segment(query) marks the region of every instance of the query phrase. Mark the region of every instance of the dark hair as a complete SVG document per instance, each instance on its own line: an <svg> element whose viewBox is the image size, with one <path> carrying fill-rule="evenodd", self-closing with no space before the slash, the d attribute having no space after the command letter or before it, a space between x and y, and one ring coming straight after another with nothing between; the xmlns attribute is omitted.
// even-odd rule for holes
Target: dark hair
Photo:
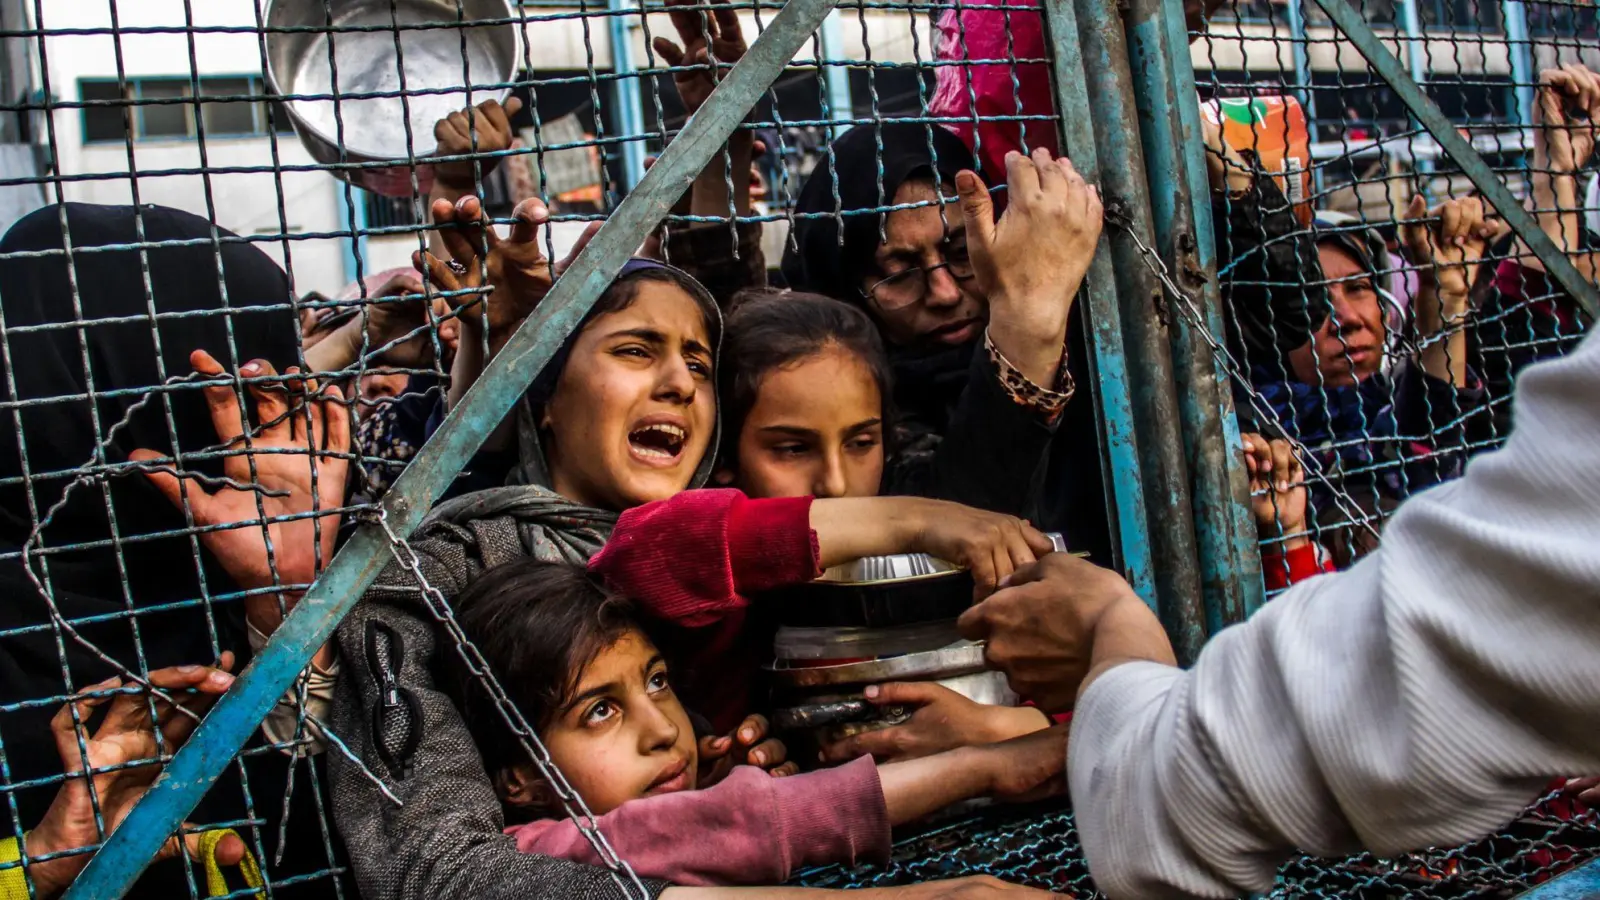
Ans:
<svg viewBox="0 0 1600 900"><path fill-rule="evenodd" d="M455 600L456 618L502 687L534 730L547 728L576 686L583 670L596 656L638 625L629 601L605 588L580 565L523 558L488 569L468 584ZM508 727L493 699L456 652L445 650L448 673L444 686L459 709L491 776L528 760L514 732Z"/></svg>
<svg viewBox="0 0 1600 900"><path fill-rule="evenodd" d="M700 309L714 353L721 341L722 323L721 313L712 295L694 278L681 270L661 264L640 265L641 261L635 260L611 283L566 339L534 381L525 395L529 403L538 406L548 401L553 395L572 349L584 329L593 321L601 316L627 309L635 301L640 283L651 281L676 286L689 295Z"/></svg>
<svg viewBox="0 0 1600 900"><path fill-rule="evenodd" d="M880 393L886 442L892 430L892 373L882 339L874 323L861 308L818 294L769 290L746 290L735 297L726 318L726 332L718 380L723 426L722 461L737 464L737 448L743 424L756 402L761 382L769 372L791 365L835 345L856 356L870 372Z"/></svg>

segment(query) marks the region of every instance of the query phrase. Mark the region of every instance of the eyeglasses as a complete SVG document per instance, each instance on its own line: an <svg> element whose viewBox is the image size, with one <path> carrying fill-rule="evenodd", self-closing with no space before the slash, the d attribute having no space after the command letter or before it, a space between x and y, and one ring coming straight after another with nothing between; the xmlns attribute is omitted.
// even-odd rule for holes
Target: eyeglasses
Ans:
<svg viewBox="0 0 1600 900"><path fill-rule="evenodd" d="M952 248L945 253L945 261L933 266L909 268L884 278L873 284L863 293L883 311L893 311L909 307L923 300L927 294L934 273L943 269L960 285L973 279L975 273L965 247Z"/></svg>

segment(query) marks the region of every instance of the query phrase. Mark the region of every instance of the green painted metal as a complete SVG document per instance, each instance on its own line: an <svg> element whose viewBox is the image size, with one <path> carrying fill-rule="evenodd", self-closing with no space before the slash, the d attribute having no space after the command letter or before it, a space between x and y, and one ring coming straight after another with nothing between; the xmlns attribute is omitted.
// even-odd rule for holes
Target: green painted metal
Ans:
<svg viewBox="0 0 1600 900"><path fill-rule="evenodd" d="M1595 286L1584 278L1483 159L1461 135L1409 74L1398 58L1389 51L1348 0L1315 0L1336 26L1396 93L1411 114L1429 133L1469 179L1488 203L1499 213L1545 267L1547 274L1593 318L1600 318L1600 295Z"/></svg>
<svg viewBox="0 0 1600 900"><path fill-rule="evenodd" d="M585 250L404 471L381 504L388 527L401 537L409 535L459 472L461 461L471 456L503 418L634 251L717 152L786 65L797 54L833 6L836 0L790 0L719 86L703 108L620 205ZM71 900L118 897L125 893L254 731L262 719L390 559L390 548L380 525L363 524L171 762L149 792L99 850L65 896Z"/></svg>

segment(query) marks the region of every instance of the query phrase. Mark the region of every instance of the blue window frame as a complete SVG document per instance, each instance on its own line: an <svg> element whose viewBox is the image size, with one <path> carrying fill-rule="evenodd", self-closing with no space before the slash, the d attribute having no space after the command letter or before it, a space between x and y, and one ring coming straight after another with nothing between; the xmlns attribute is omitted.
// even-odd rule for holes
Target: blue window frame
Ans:
<svg viewBox="0 0 1600 900"><path fill-rule="evenodd" d="M293 130L282 104L268 97L262 77L254 75L202 76L199 80L199 103L195 98L193 80L187 76L116 79L82 79L79 83L80 99L85 102L103 102L107 105L84 106L82 111L84 143L197 139L201 125L208 139L264 136L274 130L283 134Z"/></svg>

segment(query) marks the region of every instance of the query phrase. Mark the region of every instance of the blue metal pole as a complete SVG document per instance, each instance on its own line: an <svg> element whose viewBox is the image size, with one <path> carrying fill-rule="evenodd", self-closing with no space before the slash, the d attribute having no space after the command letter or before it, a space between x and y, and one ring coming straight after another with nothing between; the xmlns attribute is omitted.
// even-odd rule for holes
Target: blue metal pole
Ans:
<svg viewBox="0 0 1600 900"><path fill-rule="evenodd" d="M748 112L807 41L837 0L789 0L718 87L701 111L671 143L577 259L395 482L380 507L388 528L403 538L414 530L468 459L509 411L636 248L669 211L687 185L713 159ZM121 897L232 759L350 608L389 562L391 550L381 525L364 523L163 771L144 798L94 856L66 894L68 900Z"/></svg>
<svg viewBox="0 0 1600 900"><path fill-rule="evenodd" d="M1139 437L1139 476L1143 479L1159 615L1168 631L1180 662L1192 661L1206 637L1189 474L1182 436L1180 402L1173 378L1171 308L1157 277L1150 269L1134 237L1148 245L1154 242L1151 199L1144 177L1145 165L1122 19L1115 0L1077 0L1074 4L1097 155L1103 161L1098 179L1110 219L1120 220L1123 227L1108 225L1107 233L1119 303L1135 424Z"/></svg>
<svg viewBox="0 0 1600 900"><path fill-rule="evenodd" d="M1534 123L1535 86L1537 78L1525 3L1521 0L1502 0L1501 5L1513 84L1510 91L1515 109L1516 121L1525 129L1531 129Z"/></svg>
<svg viewBox="0 0 1600 900"><path fill-rule="evenodd" d="M1600 860L1593 860L1580 867L1542 884L1518 896L1518 900L1594 900L1600 896Z"/></svg>
<svg viewBox="0 0 1600 900"><path fill-rule="evenodd" d="M1199 301L1192 310L1183 298L1172 297L1172 354L1185 452L1192 483L1195 534L1207 632L1212 633L1244 617L1265 599L1255 529L1249 513L1249 480L1239 455L1240 437L1227 374L1205 337L1223 335L1210 204L1211 195L1182 0L1131 0L1125 19L1129 60L1138 111L1156 245L1176 283Z"/></svg>
<svg viewBox="0 0 1600 900"><path fill-rule="evenodd" d="M1102 240L1096 250L1081 297L1091 345L1091 387L1097 400L1108 511L1116 546L1116 564L1137 593L1153 608L1159 611L1143 481L1140 477L1139 437L1133 410L1129 360L1122 341L1123 330L1108 242ZM1044 9L1052 55L1056 107L1060 115L1064 151L1089 183L1100 183L1100 170L1082 54L1072 0L1045 0Z"/></svg>
<svg viewBox="0 0 1600 900"><path fill-rule="evenodd" d="M1379 75L1388 83L1410 112L1433 137L1473 184L1544 266L1548 275L1592 318L1600 318L1600 295L1594 284L1585 279L1491 168L1407 73L1398 59L1389 51L1348 0L1315 0Z"/></svg>
<svg viewBox="0 0 1600 900"><path fill-rule="evenodd" d="M618 77L612 81L618 134L628 138L618 145L622 160L622 185L625 191L632 191L643 176L645 149L642 139L646 132L637 68L633 58L633 30L638 27L637 17L623 14L630 10L637 12L638 6L627 0L607 0L608 9L614 13L608 18L613 70Z"/></svg>
<svg viewBox="0 0 1600 900"><path fill-rule="evenodd" d="M363 271L364 262L369 259L367 252L367 235L368 219L366 205L366 191L358 188L347 189L343 182L330 178L336 195L336 202L340 211L342 228L351 234L346 250L343 265L345 283L354 283Z"/></svg>
<svg viewBox="0 0 1600 900"><path fill-rule="evenodd" d="M846 67L835 65L821 65L830 112L824 116L835 120L853 118L853 99L849 79L849 71ZM839 61L848 57L843 48L842 29L839 11L835 10L825 19L819 34L823 57L818 63ZM845 123L836 123L829 127L835 140L852 126Z"/></svg>
<svg viewBox="0 0 1600 900"><path fill-rule="evenodd" d="M1409 74L1412 82L1419 86L1426 81L1427 73L1425 37L1421 24L1418 6L1419 0L1401 0L1402 26L1405 33L1405 41ZM1413 157L1413 163L1416 170L1425 174L1432 173L1435 168L1433 159L1420 159ZM1424 197L1429 196L1427 180L1423 180L1420 186ZM1412 122L1419 127L1420 122L1412 115Z"/></svg>

